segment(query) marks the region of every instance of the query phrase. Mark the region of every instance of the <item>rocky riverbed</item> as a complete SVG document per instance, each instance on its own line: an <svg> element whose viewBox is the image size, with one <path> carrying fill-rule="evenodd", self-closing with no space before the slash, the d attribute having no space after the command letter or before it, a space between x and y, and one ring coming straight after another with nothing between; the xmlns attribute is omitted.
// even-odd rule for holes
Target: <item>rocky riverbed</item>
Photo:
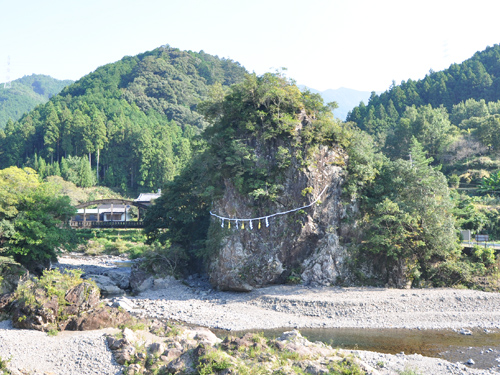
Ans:
<svg viewBox="0 0 500 375"><path fill-rule="evenodd" d="M414 329L437 329L450 328L458 331L477 328L492 330L500 330L500 294L470 290L448 289L413 289L349 288L286 286L282 285L259 289L246 293L221 292L211 289L206 280L195 276L183 281L167 279L153 281L150 288L135 296L110 297L107 301L120 306L140 316L181 321L189 324L228 330L260 329L284 327L296 328L317 327L401 328ZM4 360L12 356L12 364L20 365L35 362L33 366L22 367L60 374L117 374L121 369L114 361L105 345L102 331L71 333L65 332L61 336L51 337L39 332L14 330L6 323L2 323L0 331L0 355ZM453 364L440 359L423 357L418 355L393 355L354 350L355 355L375 368L377 364L384 364L383 368L377 367L378 374L394 374L406 368L412 368L423 374L488 374L500 372L500 367L483 370L474 369L461 364ZM82 257L78 268L92 267L113 268L109 258L91 258L88 265ZM98 371L93 363L100 363ZM61 342L56 348L52 345Z"/></svg>

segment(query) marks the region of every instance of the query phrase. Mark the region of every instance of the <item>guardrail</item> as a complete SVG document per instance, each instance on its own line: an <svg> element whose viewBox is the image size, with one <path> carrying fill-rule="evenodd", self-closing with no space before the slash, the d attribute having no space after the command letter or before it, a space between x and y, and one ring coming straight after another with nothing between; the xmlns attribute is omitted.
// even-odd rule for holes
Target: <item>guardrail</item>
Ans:
<svg viewBox="0 0 500 375"><path fill-rule="evenodd" d="M143 228L144 226L142 221L75 221L71 220L70 223L71 228L77 229L88 228Z"/></svg>

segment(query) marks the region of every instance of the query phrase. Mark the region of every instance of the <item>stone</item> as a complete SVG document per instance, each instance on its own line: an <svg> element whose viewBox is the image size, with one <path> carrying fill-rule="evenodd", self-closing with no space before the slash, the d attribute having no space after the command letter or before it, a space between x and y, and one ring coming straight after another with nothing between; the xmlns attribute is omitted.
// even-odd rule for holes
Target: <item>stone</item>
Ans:
<svg viewBox="0 0 500 375"><path fill-rule="evenodd" d="M298 330L291 330L293 331L288 331L283 333L278 339L277 337L277 341L292 341L298 339L302 339L303 337Z"/></svg>
<svg viewBox="0 0 500 375"><path fill-rule="evenodd" d="M299 213L270 218L268 227L263 219L258 230L258 221L254 221L252 231L246 223L244 230L230 230L220 241L220 246L217 252L209 261L208 272L210 283L218 289L243 292L268 285L287 282L293 274L306 284L332 285L347 278L349 271L346 260L348 254L346 248L340 244L339 237L349 234L349 225L342 220L347 213L342 201L342 189L345 172L341 166L348 158L343 150L324 147L319 147L314 156L314 167L305 169L301 166L292 164L283 174L282 183L283 189L280 193L279 202L267 204L266 213L276 213L300 207L319 199L320 203L305 208ZM222 216L249 218L264 214L255 212L255 202L253 198L239 193L230 180L224 180L225 188L223 197L213 203L212 211ZM310 121L305 114L301 117L304 124ZM305 198L303 192L306 188L311 192ZM255 145L256 151L261 146Z"/></svg>
<svg viewBox="0 0 500 375"><path fill-rule="evenodd" d="M123 290L129 289L130 287L130 271L125 272L121 271L109 271L111 272L106 272L106 276L110 278L115 285L119 288Z"/></svg>
<svg viewBox="0 0 500 375"><path fill-rule="evenodd" d="M472 359L470 359L465 363L468 365L474 365L475 363L476 362Z"/></svg>
<svg viewBox="0 0 500 375"><path fill-rule="evenodd" d="M116 284L110 277L103 275L86 275L86 278L94 281L100 289L103 296L108 296L121 295L125 294L125 291L119 288Z"/></svg>
<svg viewBox="0 0 500 375"><path fill-rule="evenodd" d="M125 345L130 344L123 338L119 339L112 336L107 336L106 341L109 349L113 351L123 348Z"/></svg>
<svg viewBox="0 0 500 375"><path fill-rule="evenodd" d="M80 331L101 329L108 327L115 327L129 322L133 319L128 312L107 306L103 306L89 311L77 317L72 317L68 323L65 329L68 330Z"/></svg>
<svg viewBox="0 0 500 375"><path fill-rule="evenodd" d="M134 305L132 301L125 297L120 297L112 300L112 306L117 308L121 308L127 311L130 311L134 309Z"/></svg>
<svg viewBox="0 0 500 375"><path fill-rule="evenodd" d="M152 289L155 290L165 289L168 288L174 280L176 279L172 276L168 277L162 278L157 278L153 280L153 284Z"/></svg>
<svg viewBox="0 0 500 375"><path fill-rule="evenodd" d="M65 295L65 299L69 305L64 308L65 315L75 315L93 308L99 303L99 290L95 286L88 282L83 282L76 286L71 288L67 291Z"/></svg>
<svg viewBox="0 0 500 375"><path fill-rule="evenodd" d="M173 348L174 349L169 349L164 352L160 357L161 360L165 362L169 362L181 356L183 352L181 349Z"/></svg>
<svg viewBox="0 0 500 375"><path fill-rule="evenodd" d="M12 306L12 302L14 302L15 296L15 294L13 293L5 293L7 294L0 295L0 312L5 312L9 311Z"/></svg>
<svg viewBox="0 0 500 375"><path fill-rule="evenodd" d="M206 328L199 328L195 330L195 332L194 339L200 341L200 343L205 344L212 346L221 342L222 342L222 340L218 338L215 334L208 329Z"/></svg>
<svg viewBox="0 0 500 375"><path fill-rule="evenodd" d="M132 357L135 353L136 352L134 347L132 346L127 346L123 348L115 351L114 350L114 354L116 362L122 365L123 365L127 362L131 361Z"/></svg>
<svg viewBox="0 0 500 375"><path fill-rule="evenodd" d="M193 375L198 373L195 367L195 359L192 352L189 351L184 353L179 357L169 363L166 367L168 373L175 374L179 372L186 375Z"/></svg>
<svg viewBox="0 0 500 375"><path fill-rule="evenodd" d="M132 293L137 294L152 288L154 283L154 278L150 275L141 269L137 265L133 265L131 272L130 281L130 286Z"/></svg>
<svg viewBox="0 0 500 375"><path fill-rule="evenodd" d="M126 372L127 370L127 375L132 375L141 374L143 373L142 368L139 364L132 364L128 366Z"/></svg>
<svg viewBox="0 0 500 375"><path fill-rule="evenodd" d="M155 342L157 343L153 343L149 346L148 350L151 354L156 355L164 353L165 349L165 345L161 343Z"/></svg>

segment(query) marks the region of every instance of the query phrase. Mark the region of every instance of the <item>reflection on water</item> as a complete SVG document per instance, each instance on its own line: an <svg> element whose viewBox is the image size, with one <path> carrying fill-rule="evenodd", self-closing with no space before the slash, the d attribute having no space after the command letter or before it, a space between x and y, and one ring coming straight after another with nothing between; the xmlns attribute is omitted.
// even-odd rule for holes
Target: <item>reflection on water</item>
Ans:
<svg viewBox="0 0 500 375"><path fill-rule="evenodd" d="M300 333L311 341L321 341L334 347L364 350L393 354L403 352L407 354L420 354L425 356L442 358L452 362L465 362L472 358L475 362L474 368L485 368L498 367L500 363L500 331L473 330L473 335L463 335L451 330L423 330L389 329L332 328L318 329L301 328ZM251 332L263 332L268 338L278 337L284 332L291 329L278 329L274 330L255 330ZM215 333L220 336L228 336L228 331L219 331ZM242 335L249 331L232 332L231 335L238 336Z"/></svg>

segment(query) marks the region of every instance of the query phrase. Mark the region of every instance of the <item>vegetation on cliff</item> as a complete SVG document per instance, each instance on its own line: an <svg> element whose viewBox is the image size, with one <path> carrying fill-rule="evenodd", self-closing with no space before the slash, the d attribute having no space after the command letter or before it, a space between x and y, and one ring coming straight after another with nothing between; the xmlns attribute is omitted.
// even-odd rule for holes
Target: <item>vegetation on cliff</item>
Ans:
<svg viewBox="0 0 500 375"><path fill-rule="evenodd" d="M335 104L324 105L320 95L301 91L289 80L279 72L274 74L268 73L262 76L248 75L244 81L225 90L219 85L213 85L209 99L198 106L211 124L205 131L198 147L197 154L187 168L162 190L163 194L148 213L146 220L146 231L151 241L158 240L165 244L179 245L193 257L204 257L214 247L206 240L214 236L208 236L208 211L213 200L221 197L228 182L240 193L251 198L256 212L266 212L268 202L277 200L284 189L284 171L292 164L302 168L315 162L310 158L319 145L347 141L349 137L340 121L335 120L331 111Z"/></svg>

